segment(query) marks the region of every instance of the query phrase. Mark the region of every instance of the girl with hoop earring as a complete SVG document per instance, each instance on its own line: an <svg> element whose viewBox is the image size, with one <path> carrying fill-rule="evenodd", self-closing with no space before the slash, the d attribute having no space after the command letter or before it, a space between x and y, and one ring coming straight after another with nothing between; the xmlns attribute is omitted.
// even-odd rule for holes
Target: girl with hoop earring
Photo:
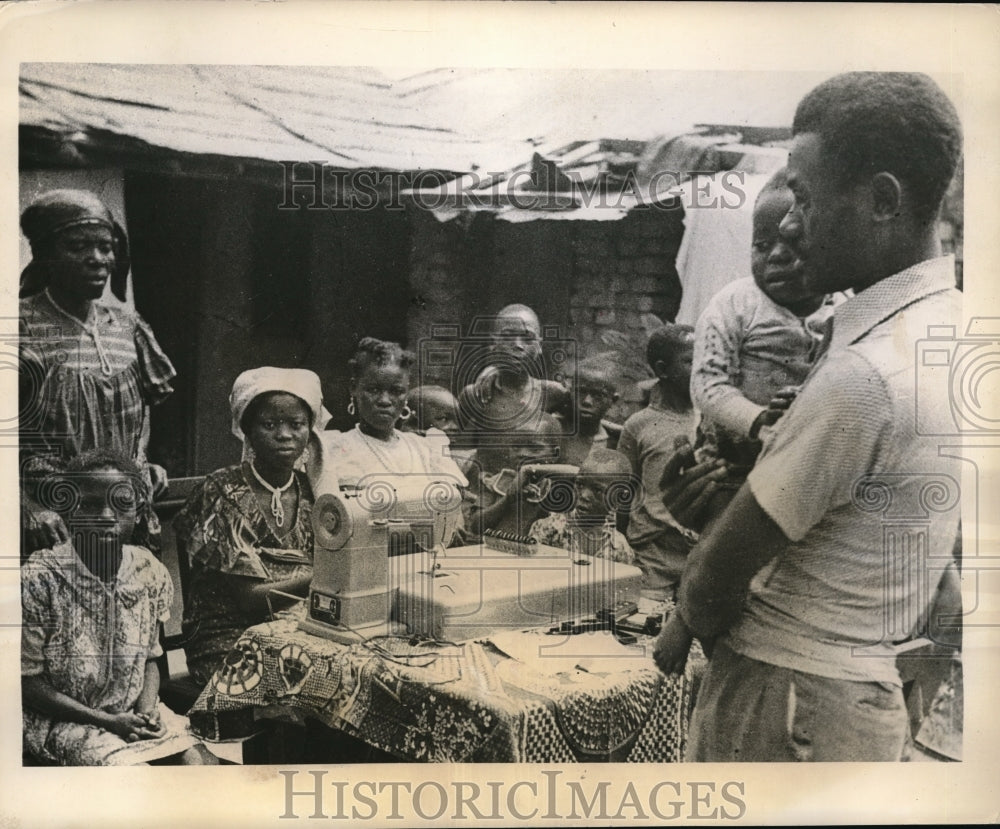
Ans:
<svg viewBox="0 0 1000 829"><path fill-rule="evenodd" d="M351 400L347 411L358 420L355 428L345 432L327 431L320 434L324 444L323 461L332 465L342 486L354 486L367 475L402 475L437 474L452 476L464 487L468 482L448 452L449 441L445 433L437 429L428 429L426 435L400 431L396 424L409 418L411 413L407 404L414 355L396 343L368 337L362 339L349 363Z"/></svg>

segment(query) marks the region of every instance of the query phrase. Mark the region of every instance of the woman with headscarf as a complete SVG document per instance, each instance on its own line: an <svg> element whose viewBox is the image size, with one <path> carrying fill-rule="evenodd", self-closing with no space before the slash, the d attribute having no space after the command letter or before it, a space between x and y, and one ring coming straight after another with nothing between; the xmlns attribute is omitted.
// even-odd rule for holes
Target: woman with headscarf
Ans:
<svg viewBox="0 0 1000 829"><path fill-rule="evenodd" d="M322 429L329 417L322 405L321 381L311 370L264 367L243 372L235 381L230 397L233 434L244 443L243 462L213 472L194 490L174 523L179 544L189 557L191 572L183 624L187 665L194 680L206 684L246 628L266 620L272 610L287 606L292 599L278 594L307 595L311 579L314 541L311 518L314 495L304 468L309 444L317 445L316 431Z"/></svg>
<svg viewBox="0 0 1000 829"><path fill-rule="evenodd" d="M149 409L172 393L170 382L177 375L146 322L124 304L129 261L126 236L104 203L95 194L80 190L54 190L41 195L21 214L21 227L31 246L32 260L21 275L19 318L20 354L20 437L24 539L25 552L65 542L69 537L53 506L36 501L38 482L84 451L99 449L117 452L136 461L153 493L166 486L165 472L145 459L149 433ZM158 524L150 506L140 515L136 543L158 548ZM112 294L123 304L107 302L102 298L109 280Z"/></svg>

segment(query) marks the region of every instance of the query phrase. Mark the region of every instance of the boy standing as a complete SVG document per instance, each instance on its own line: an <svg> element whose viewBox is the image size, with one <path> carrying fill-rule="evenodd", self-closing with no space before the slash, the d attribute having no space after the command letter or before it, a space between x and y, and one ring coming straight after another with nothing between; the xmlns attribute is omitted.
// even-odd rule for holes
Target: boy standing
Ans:
<svg viewBox="0 0 1000 829"><path fill-rule="evenodd" d="M692 443L696 430L696 414L690 398L690 378L694 336L691 326L667 324L651 333L647 348L647 359L657 378L648 406L630 417L624 425L617 449L629 460L633 472L642 482L644 498L631 514L627 533L637 564L644 572L644 592L655 598L672 596L695 536L675 520L660 498L660 482L667 465L675 450L675 440L684 439ZM721 476L725 472L717 470L713 475Z"/></svg>
<svg viewBox="0 0 1000 829"><path fill-rule="evenodd" d="M458 396L459 413L466 433L465 439L478 448L478 460L487 471L497 472L506 454L506 445L522 434L534 433L540 419L564 405L569 392L560 384L543 378L542 341L541 325L535 312L525 305L513 304L500 310L493 321L489 361L473 382L462 389ZM511 439L497 441L509 434Z"/></svg>
<svg viewBox="0 0 1000 829"><path fill-rule="evenodd" d="M589 358L578 363L571 393L576 410L575 430L564 435L560 449L560 462L576 466L580 466L594 448L614 449L618 438L611 424L605 424L603 419L612 405L619 399L612 376L612 369L609 361L596 358Z"/></svg>

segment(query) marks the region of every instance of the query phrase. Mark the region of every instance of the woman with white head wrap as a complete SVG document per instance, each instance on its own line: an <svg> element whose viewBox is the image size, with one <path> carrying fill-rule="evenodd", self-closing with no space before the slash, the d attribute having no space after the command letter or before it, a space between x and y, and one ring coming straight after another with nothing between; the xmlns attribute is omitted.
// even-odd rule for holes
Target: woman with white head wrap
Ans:
<svg viewBox="0 0 1000 829"><path fill-rule="evenodd" d="M244 443L242 463L211 473L193 493L175 521L178 541L185 549L191 564L190 590L185 602L184 628L187 663L192 676L201 683L207 682L245 629L268 618L269 610L288 603L277 592L306 596L312 576L313 537L311 518L314 495L303 467L308 447L329 416L322 405L321 384L316 374L307 370L264 367L244 372L235 381L230 398L233 434Z"/></svg>

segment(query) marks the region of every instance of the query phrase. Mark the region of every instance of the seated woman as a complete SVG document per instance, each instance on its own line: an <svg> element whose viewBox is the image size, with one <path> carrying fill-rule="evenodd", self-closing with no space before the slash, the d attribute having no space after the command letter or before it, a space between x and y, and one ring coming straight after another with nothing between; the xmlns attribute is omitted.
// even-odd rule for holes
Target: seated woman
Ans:
<svg viewBox="0 0 1000 829"><path fill-rule="evenodd" d="M155 659L162 654L159 638L161 623L167 619L174 589L167 570L147 549L129 544L139 509L148 498L142 471L134 461L114 452L95 450L71 459L62 474L51 476L41 484L60 505L61 519L70 539L52 548L34 552L21 569L23 738L25 750L38 759L65 765L127 765L169 761L184 764L215 764L215 757L191 735L187 721L158 701L160 674Z"/></svg>
<svg viewBox="0 0 1000 829"><path fill-rule="evenodd" d="M186 550L191 566L190 590L186 602L183 628L188 669L197 682L207 683L246 627L265 621L272 610L292 603L273 591L306 596L312 576L313 536L311 517L313 494L307 475L300 469L313 429L322 428L326 418L318 375L308 370L265 367L244 372L236 379L230 398L233 434L244 442L243 462L208 475L175 519L178 542Z"/></svg>
<svg viewBox="0 0 1000 829"><path fill-rule="evenodd" d="M467 486L466 478L448 452L450 442L445 432L434 428L428 429L425 435L401 431L395 427L401 419L406 420L411 414L407 405L414 355L397 344L367 337L359 342L356 352L349 362L351 372L349 413L358 417L358 424L348 432L331 431L323 433L325 462L333 464L341 486L357 485L366 475L402 475L441 474L453 477L460 487Z"/></svg>

